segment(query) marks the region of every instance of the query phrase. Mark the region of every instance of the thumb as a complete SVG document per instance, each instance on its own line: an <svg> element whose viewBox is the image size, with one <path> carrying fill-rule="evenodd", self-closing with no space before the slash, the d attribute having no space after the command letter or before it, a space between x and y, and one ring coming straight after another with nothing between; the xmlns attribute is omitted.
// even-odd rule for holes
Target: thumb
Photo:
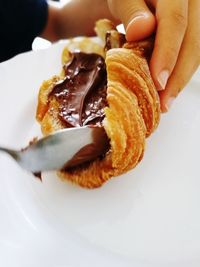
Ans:
<svg viewBox="0 0 200 267"><path fill-rule="evenodd" d="M144 1L145 0L122 0L124 1L118 0L108 0L108 3L111 11L113 15L121 20L124 25L126 32L126 37L127 41L135 41L143 39L151 35L154 31L156 26L156 22L155 18L149 9Z"/></svg>

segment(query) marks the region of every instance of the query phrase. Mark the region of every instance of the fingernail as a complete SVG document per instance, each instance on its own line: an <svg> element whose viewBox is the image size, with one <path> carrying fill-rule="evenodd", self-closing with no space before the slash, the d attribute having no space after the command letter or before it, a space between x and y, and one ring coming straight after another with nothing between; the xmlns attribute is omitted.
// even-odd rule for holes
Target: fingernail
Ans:
<svg viewBox="0 0 200 267"><path fill-rule="evenodd" d="M158 91L164 90L166 86L169 76L169 72L168 70L165 70L161 71L158 77L158 81L161 88L158 89Z"/></svg>
<svg viewBox="0 0 200 267"><path fill-rule="evenodd" d="M165 106L167 111L170 109L175 99L175 97L170 97L167 101L166 105Z"/></svg>

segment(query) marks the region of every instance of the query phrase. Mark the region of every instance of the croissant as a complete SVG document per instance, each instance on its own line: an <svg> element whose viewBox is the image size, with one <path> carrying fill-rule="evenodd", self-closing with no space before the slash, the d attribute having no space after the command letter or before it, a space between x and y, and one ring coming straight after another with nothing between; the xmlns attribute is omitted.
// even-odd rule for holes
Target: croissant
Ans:
<svg viewBox="0 0 200 267"><path fill-rule="evenodd" d="M105 98L99 108L98 115L88 123L94 124L98 116L98 122L104 129L109 139L110 145L106 154L92 162L58 172L58 176L64 180L69 180L83 187L90 188L95 188L100 186L110 178L122 174L135 167L140 161L144 155L145 143L146 138L155 130L158 125L160 117L160 104L158 94L156 90L149 71L148 62L152 50L153 40L148 40L136 43L125 43L125 39L123 35L119 34L110 21L105 20L97 21L96 28L97 35L103 40L102 43L97 43L95 39L91 38L75 39L69 40L62 54L62 62L65 66L60 75L55 76L45 82L41 85L38 97L38 105L36 115L37 120L41 125L42 132L46 135L54 131L67 127L77 127L77 120L71 118L69 114L66 119L66 110L63 111L66 121L61 120L61 109L59 99L52 94L58 84L62 84L66 77L66 71L71 76L71 64L75 64L73 60L77 61L78 55L73 53L77 49L87 54L92 54L99 58L95 58L99 64L105 67L106 75L106 80L100 82L104 92ZM96 98L93 98L94 101L98 102Z"/></svg>

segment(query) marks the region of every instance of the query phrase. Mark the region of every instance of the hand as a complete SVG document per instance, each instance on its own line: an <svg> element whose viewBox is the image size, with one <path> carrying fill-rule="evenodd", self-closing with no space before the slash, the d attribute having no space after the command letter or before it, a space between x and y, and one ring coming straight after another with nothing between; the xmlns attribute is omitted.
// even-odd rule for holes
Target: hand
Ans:
<svg viewBox="0 0 200 267"><path fill-rule="evenodd" d="M150 63L150 69L155 84L159 92L161 103L161 110L166 113L175 98L184 87L190 79L200 63L200 0L140 0L108 0L110 8L113 14L123 22L126 30L126 37L128 41L132 41L142 39L150 35L155 31L157 22L155 45Z"/></svg>

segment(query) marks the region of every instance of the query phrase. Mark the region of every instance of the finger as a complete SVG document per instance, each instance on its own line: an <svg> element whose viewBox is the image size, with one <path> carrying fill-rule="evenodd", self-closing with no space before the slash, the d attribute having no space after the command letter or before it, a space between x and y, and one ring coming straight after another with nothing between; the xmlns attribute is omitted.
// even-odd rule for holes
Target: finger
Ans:
<svg viewBox="0 0 200 267"><path fill-rule="evenodd" d="M161 102L161 108L163 112L168 111L174 99L185 86L192 76L195 71L198 67L200 63L200 17L199 18L200 10L200 4L199 0L191 0L189 6L189 11L188 26L187 30L179 56L178 60L170 78L167 84L166 89L162 92L160 96Z"/></svg>
<svg viewBox="0 0 200 267"><path fill-rule="evenodd" d="M161 0L157 2L156 11L157 25L157 29L154 49L150 63L151 73L155 83L158 90L164 90L168 80L168 79L172 72L176 63L185 33L187 25L188 1L184 0L173 0L175 1L167 0Z"/></svg>
<svg viewBox="0 0 200 267"><path fill-rule="evenodd" d="M119 17L122 22L124 25L126 32L126 39L129 41L134 41L146 38L154 32L156 24L155 19L153 15L147 6L144 0L123 0L125 1L117 0L108 0L108 3L112 12L114 16Z"/></svg>

